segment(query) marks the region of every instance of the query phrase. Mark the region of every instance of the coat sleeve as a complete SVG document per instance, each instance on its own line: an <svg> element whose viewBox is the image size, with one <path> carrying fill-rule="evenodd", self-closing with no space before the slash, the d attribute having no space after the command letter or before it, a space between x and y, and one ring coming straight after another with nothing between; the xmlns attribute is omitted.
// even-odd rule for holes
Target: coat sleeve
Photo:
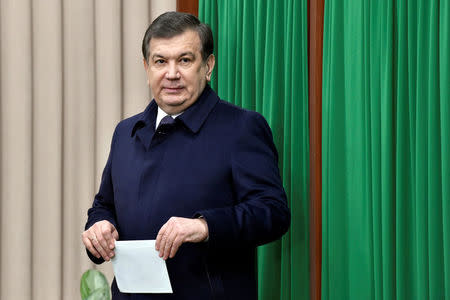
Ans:
<svg viewBox="0 0 450 300"><path fill-rule="evenodd" d="M100 185L98 193L95 195L92 207L88 211L88 219L85 225L85 231L98 221L107 220L117 228L116 216L114 202L114 192L111 174L113 151L114 153L114 145L116 137L117 128L113 135L110 151L106 165L103 171ZM86 249L87 253L89 257L94 263L99 264L105 261L101 258L99 259L94 256Z"/></svg>
<svg viewBox="0 0 450 300"><path fill-rule="evenodd" d="M260 114L253 112L247 112L237 140L234 145L231 155L231 169L234 191L237 198L236 204L232 206L199 211L196 215L201 215L206 219L209 230L208 246L214 248L227 248L256 246L270 242L279 238L287 231L290 224L290 213L287 203L286 195L282 185L278 167L278 157L270 128L265 120Z"/></svg>

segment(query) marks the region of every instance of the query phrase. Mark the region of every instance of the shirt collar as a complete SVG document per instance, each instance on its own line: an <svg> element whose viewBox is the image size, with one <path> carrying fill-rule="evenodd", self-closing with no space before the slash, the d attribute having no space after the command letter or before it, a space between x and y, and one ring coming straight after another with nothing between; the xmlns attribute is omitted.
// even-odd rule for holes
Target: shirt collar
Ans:
<svg viewBox="0 0 450 300"><path fill-rule="evenodd" d="M164 117L168 115L165 111L163 111L158 105L157 115L156 119L155 128L158 128L158 126L160 122ZM175 119L176 117L180 116L183 112L176 114L170 116Z"/></svg>
<svg viewBox="0 0 450 300"><path fill-rule="evenodd" d="M198 132L209 114L219 99L218 97L208 84L207 84L198 99L180 115L175 115L188 129L194 133ZM136 131L150 124L153 132L157 128L152 126L159 124L159 121L167 114L159 108L154 99L153 99L146 108L143 113L141 113L135 122L132 129L131 136L135 135Z"/></svg>

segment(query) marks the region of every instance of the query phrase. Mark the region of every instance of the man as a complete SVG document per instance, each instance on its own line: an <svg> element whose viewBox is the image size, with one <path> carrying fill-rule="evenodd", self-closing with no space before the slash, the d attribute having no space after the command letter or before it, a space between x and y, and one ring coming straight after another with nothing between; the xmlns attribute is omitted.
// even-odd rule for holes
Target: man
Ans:
<svg viewBox="0 0 450 300"><path fill-rule="evenodd" d="M158 17L146 31L142 46L145 68L154 98L144 112L119 122L114 133L109 156L102 178L100 188L88 213L88 220L82 238L92 262L99 263L114 257L114 240L133 240L156 239L156 249L166 262L174 294L128 294L120 293L114 280L112 287L113 299L256 299L255 250L256 246L278 239L286 232L290 223L290 215L277 164L277 154L269 127L263 117L257 113L241 109L221 100L208 85L215 62L211 29L190 14L170 12Z"/></svg>

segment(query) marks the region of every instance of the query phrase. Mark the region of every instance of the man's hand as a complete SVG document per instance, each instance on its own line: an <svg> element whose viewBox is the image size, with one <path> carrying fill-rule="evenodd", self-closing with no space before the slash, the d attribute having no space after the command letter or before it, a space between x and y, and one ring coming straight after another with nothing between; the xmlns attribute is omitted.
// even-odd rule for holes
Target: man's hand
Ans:
<svg viewBox="0 0 450 300"><path fill-rule="evenodd" d="M108 261L114 256L115 240L118 240L119 236L117 231L113 225L108 221L104 220L97 222L93 225L87 230L82 233L82 240L87 249L97 258L103 257L104 261Z"/></svg>
<svg viewBox="0 0 450 300"><path fill-rule="evenodd" d="M173 258L181 244L187 242L191 242L195 243L204 241L208 236L208 227L205 219L200 218L196 219L183 218L179 217L171 217L161 228L157 236L155 248L159 252L159 256L165 260L170 257Z"/></svg>

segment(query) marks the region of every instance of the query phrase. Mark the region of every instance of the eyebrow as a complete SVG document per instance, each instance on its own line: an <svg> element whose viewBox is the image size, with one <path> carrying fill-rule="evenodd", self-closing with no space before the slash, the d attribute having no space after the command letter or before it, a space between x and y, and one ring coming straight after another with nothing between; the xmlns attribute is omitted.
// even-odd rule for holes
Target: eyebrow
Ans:
<svg viewBox="0 0 450 300"><path fill-rule="evenodd" d="M162 55L158 54L153 54L152 57L152 59L157 58L166 58Z"/></svg>
<svg viewBox="0 0 450 300"><path fill-rule="evenodd" d="M195 54L189 51L188 52L184 52L179 55L178 57L189 56L191 56L195 58ZM157 58L161 58L166 59L166 57L160 54L156 53L151 56L153 60L154 59Z"/></svg>
<svg viewBox="0 0 450 300"><path fill-rule="evenodd" d="M190 56L195 57L194 53L190 52L185 52L183 53L182 53L178 56L181 57L186 56Z"/></svg>

